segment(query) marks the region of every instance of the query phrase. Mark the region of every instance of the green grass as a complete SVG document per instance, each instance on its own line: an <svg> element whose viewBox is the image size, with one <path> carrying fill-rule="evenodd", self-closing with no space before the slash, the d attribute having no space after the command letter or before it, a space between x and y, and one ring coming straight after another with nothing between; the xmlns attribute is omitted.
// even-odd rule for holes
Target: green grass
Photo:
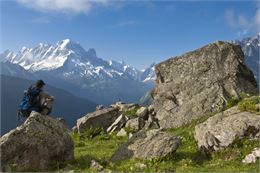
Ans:
<svg viewBox="0 0 260 173"><path fill-rule="evenodd" d="M198 120L193 121L189 124L182 127L167 130L167 132L177 135L182 136L182 144L175 153L167 158L161 159L156 158L149 160L144 160L132 159L119 162L111 162L110 159L113 154L122 143L127 141L127 137L118 137L114 134L110 135L102 133L90 139L77 134L71 134L75 144L75 161L66 164L68 165L62 170L73 170L77 172L89 172L94 171L89 168L91 159L97 160L107 170L111 170L117 172L260 172L260 164L259 160L254 164L245 165L241 162L244 157L251 152L254 147L259 147L259 141L255 140L245 139L236 140L236 142L227 148L213 153L211 156L205 155L198 151L197 145L194 136L194 131L195 125L206 120L209 117L205 117ZM138 166L143 163L142 167Z"/></svg>
<svg viewBox="0 0 260 173"><path fill-rule="evenodd" d="M228 109L238 104L240 100L241 102L241 99L236 98L232 98L228 100L227 101L225 109Z"/></svg>
<svg viewBox="0 0 260 173"><path fill-rule="evenodd" d="M254 99L258 98L258 102L255 102L255 104L259 103L259 96L253 96L249 94L243 93L241 93L239 97L240 98L233 97L229 99L228 99L226 104L225 109L228 109L232 107L240 104L246 101L247 100L256 100ZM243 110L243 109L240 110L246 111L246 109Z"/></svg>
<svg viewBox="0 0 260 173"><path fill-rule="evenodd" d="M67 163L67 166L62 170L70 169L68 170L73 170L76 172L90 172L94 171L90 169L90 163L92 159L94 159L98 161L101 165L106 166L109 162L110 158L115 151L121 144L127 140L127 138L125 137L118 137L114 134L110 135L102 132L98 135L97 135L91 139L86 137L83 137L84 133L81 135L73 133L71 135L74 142L74 157L75 157L74 161Z"/></svg>
<svg viewBox="0 0 260 173"><path fill-rule="evenodd" d="M137 113L136 115L138 108L136 108L134 109L128 110L122 113L124 114L123 115L132 117L130 116L134 117L137 117Z"/></svg>
<svg viewBox="0 0 260 173"><path fill-rule="evenodd" d="M244 99L238 103L238 109L242 111L257 112L259 112L258 107L257 109L256 104L259 104L259 96L254 96L246 99Z"/></svg>

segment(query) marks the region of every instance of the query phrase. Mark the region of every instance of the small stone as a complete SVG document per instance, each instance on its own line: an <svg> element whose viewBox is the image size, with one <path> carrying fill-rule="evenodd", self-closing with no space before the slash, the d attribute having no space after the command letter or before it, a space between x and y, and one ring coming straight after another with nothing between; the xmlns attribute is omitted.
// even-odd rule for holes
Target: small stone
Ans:
<svg viewBox="0 0 260 173"><path fill-rule="evenodd" d="M127 133L124 129L123 127L117 134L117 136L127 136Z"/></svg>
<svg viewBox="0 0 260 173"><path fill-rule="evenodd" d="M135 165L137 168L144 169L147 167L144 163L136 163Z"/></svg>
<svg viewBox="0 0 260 173"><path fill-rule="evenodd" d="M91 160L90 168L96 171L102 171L104 168L103 167L100 163L95 160Z"/></svg>
<svg viewBox="0 0 260 173"><path fill-rule="evenodd" d="M258 157L259 159L260 157L260 148L254 148L254 150L243 159L242 162L246 164L253 163L255 163Z"/></svg>

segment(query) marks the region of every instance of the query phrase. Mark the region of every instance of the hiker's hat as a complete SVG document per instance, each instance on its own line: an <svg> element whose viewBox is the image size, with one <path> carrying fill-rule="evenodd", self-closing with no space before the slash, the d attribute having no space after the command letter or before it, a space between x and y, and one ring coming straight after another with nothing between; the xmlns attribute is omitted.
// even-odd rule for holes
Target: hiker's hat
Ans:
<svg viewBox="0 0 260 173"><path fill-rule="evenodd" d="M39 85L41 86L46 85L43 80L37 80L36 85L40 86Z"/></svg>

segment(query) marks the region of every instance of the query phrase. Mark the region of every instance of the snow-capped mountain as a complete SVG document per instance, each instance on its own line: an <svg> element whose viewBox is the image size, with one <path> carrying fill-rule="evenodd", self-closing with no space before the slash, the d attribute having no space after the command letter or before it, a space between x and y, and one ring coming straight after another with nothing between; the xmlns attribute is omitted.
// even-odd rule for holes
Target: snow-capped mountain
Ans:
<svg viewBox="0 0 260 173"><path fill-rule="evenodd" d="M143 70L142 69L142 74L140 76L140 80L144 82L152 82L152 83L154 82L156 78L155 69L155 63L152 63L149 67Z"/></svg>
<svg viewBox="0 0 260 173"><path fill-rule="evenodd" d="M144 74L139 70L130 66L123 62L119 62L111 60L110 61L106 61L97 57L95 49L90 49L87 51L78 43L72 41L68 39L58 42L56 45L52 45L41 43L34 48L29 48L23 47L18 53L14 53L8 50L1 54L1 61L8 61L14 64L17 64L21 66L25 69L32 72L47 71L51 71L59 69L59 73L60 71L64 77L74 76L78 76L86 78L111 78L120 76L124 77L129 78L129 77L135 80L139 80Z"/></svg>
<svg viewBox="0 0 260 173"><path fill-rule="evenodd" d="M241 40L238 40L232 41L233 43L238 44L240 45L244 53L245 57L245 62L250 69L251 69L254 74L259 84L259 61L260 55L259 57L260 41L259 43L260 38L260 34L259 32L256 36L245 38Z"/></svg>
<svg viewBox="0 0 260 173"><path fill-rule="evenodd" d="M107 61L97 57L95 49L90 49L86 51L80 44L67 39L55 43L57 44L52 45L41 43L34 48L29 48L23 47L19 52L15 53L8 50L0 55L0 61L7 62L23 67L28 72L48 81L56 86L67 90L79 96L91 98L98 103L110 103L120 99L123 101L137 101L145 92L153 87L153 84L149 83L149 79L152 79L154 74L149 74L150 70L146 70L143 72L124 63L111 60Z"/></svg>

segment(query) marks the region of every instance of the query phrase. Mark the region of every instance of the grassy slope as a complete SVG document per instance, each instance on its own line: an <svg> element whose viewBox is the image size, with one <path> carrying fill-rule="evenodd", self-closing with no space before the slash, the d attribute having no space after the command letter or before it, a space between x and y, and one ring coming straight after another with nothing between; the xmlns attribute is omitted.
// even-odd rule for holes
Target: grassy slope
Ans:
<svg viewBox="0 0 260 173"><path fill-rule="evenodd" d="M75 161L70 163L65 169L71 169L78 172L93 171L89 167L91 158L93 158L100 162L105 168L107 170L112 170L118 172L165 172L163 171L172 172L260 172L260 163L259 159L256 164L242 164L242 159L251 152L253 148L260 146L259 141L247 139L239 139L233 144L227 148L217 152L215 152L210 156L206 156L199 152L194 136L194 129L195 125L204 121L208 118L206 117L202 118L202 119L194 121L188 125L178 128L166 130L169 132L183 137L182 144L175 154L169 158L163 159L142 160L132 159L114 163L109 161L110 158L114 152L123 142L127 141L127 138L117 137L114 135L109 135L102 133L91 139L89 137L89 133L86 133L80 136L76 134L71 134L75 143ZM146 164L141 169L140 164ZM244 101L239 101L241 105Z"/></svg>

